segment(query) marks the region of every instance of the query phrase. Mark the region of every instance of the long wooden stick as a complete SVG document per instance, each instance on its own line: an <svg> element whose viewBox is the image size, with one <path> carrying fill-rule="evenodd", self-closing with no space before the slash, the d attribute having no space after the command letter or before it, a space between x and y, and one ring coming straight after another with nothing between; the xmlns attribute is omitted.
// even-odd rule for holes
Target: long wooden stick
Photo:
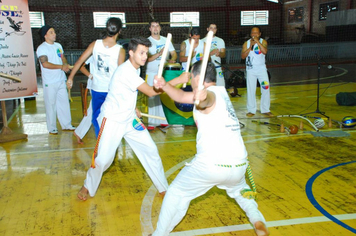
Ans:
<svg viewBox="0 0 356 236"><path fill-rule="evenodd" d="M0 76L5 78L14 80L20 82L21 82L21 79L18 77L13 76L5 74L6 73L0 73Z"/></svg>
<svg viewBox="0 0 356 236"><path fill-rule="evenodd" d="M193 40L192 38L190 42L190 47L187 61L187 65L186 72L189 72L191 62L193 51L194 38ZM184 88L186 87L186 83L184 83L182 87Z"/></svg>
<svg viewBox="0 0 356 236"><path fill-rule="evenodd" d="M161 78L162 76L164 65L166 61L167 53L168 53L169 45L171 42L172 36L169 32L167 35L167 37L164 49L162 54L160 63L159 67L158 74L157 73L158 78Z"/></svg>
<svg viewBox="0 0 356 236"><path fill-rule="evenodd" d="M167 118L158 116L150 115L145 113L141 113L142 116L150 118L158 119L163 120L167 120L165 119Z"/></svg>
<svg viewBox="0 0 356 236"><path fill-rule="evenodd" d="M198 90L202 90L204 88L203 84L204 82L206 69L209 58L210 50L213 36L213 32L211 31L208 32L208 33L206 42L205 47L203 58L202 66L200 74L199 84L198 86ZM195 105L199 105L199 100L195 100Z"/></svg>

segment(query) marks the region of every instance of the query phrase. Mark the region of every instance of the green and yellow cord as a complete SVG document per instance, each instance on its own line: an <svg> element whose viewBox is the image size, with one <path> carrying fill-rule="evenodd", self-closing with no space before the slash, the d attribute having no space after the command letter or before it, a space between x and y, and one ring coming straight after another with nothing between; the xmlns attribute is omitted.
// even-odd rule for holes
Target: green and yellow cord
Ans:
<svg viewBox="0 0 356 236"><path fill-rule="evenodd" d="M244 198L251 199L256 199L257 195L256 187L252 173L252 169L251 168L248 164L247 171L248 178L252 187L252 191L251 189L245 189L240 191L240 193Z"/></svg>

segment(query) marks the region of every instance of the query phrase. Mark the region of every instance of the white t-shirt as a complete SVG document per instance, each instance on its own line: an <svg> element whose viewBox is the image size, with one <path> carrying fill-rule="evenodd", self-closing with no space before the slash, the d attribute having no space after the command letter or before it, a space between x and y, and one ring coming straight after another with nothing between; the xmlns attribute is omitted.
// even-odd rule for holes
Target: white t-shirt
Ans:
<svg viewBox="0 0 356 236"><path fill-rule="evenodd" d="M60 43L54 42L54 44L50 44L46 42L43 42L42 44L38 46L36 53L38 58L42 56L47 56L49 62L53 64L59 65L63 65L62 58L61 58L64 53L63 49ZM67 80L66 79L66 77L65 72L60 69L48 69L43 67L41 63L40 62L41 69L42 79L43 84L52 84Z"/></svg>
<svg viewBox="0 0 356 236"><path fill-rule="evenodd" d="M253 51L250 51L247 57L246 58L246 70L251 70L255 71L259 70L266 70L265 58L265 54L262 53L257 43L255 43L253 47ZM250 40L248 40L247 43L247 48L250 48L251 46ZM262 45L263 40L264 39L260 38L260 42Z"/></svg>
<svg viewBox="0 0 356 236"><path fill-rule="evenodd" d="M99 92L108 92L108 87L112 76L115 70L118 66L118 60L120 51L122 46L117 44L109 48L104 46L103 40L96 40L93 50L92 56L94 61L91 73L93 76L92 90Z"/></svg>
<svg viewBox="0 0 356 236"><path fill-rule="evenodd" d="M135 111L137 99L137 89L144 81L140 76L140 69L136 69L131 63L130 60L127 60L115 70L111 81L109 86L109 90L106 99L101 108L101 116L109 118L118 122L132 122L132 119L137 116Z"/></svg>
<svg viewBox="0 0 356 236"><path fill-rule="evenodd" d="M201 40L199 40L199 44L194 50L193 55L195 51L195 55L191 60L191 65L198 61L202 60L203 59L204 49L204 42ZM190 43L191 39L188 39L183 42L186 44L186 49L185 56L188 56L190 48ZM182 70L184 71L186 70L187 62L182 62Z"/></svg>
<svg viewBox="0 0 356 236"><path fill-rule="evenodd" d="M210 51L217 49L221 50L219 49L225 49L225 43L223 39L216 36L212 39L211 47ZM211 55L211 60L214 64L216 66L221 66L221 58L214 55L212 57ZM201 41L206 42L206 37ZM218 63L214 62L216 61L220 62Z"/></svg>
<svg viewBox="0 0 356 236"><path fill-rule="evenodd" d="M197 151L196 158L200 159L204 162L214 164L235 164L247 157L247 152L241 135L239 122L232 104L228 96L225 88L221 86L211 86L206 89L215 93L216 99L216 103L214 109L208 114L203 114L194 107L193 114L198 129L197 138L196 137L197 143L196 147Z"/></svg>
<svg viewBox="0 0 356 236"><path fill-rule="evenodd" d="M165 46L166 40L167 40L166 37L160 36L160 39L158 40L155 39L151 36L147 38L151 41L152 45L149 49L149 55L152 55L157 53L161 51ZM159 65L161 60L161 56L159 57L153 61L147 63L146 73L157 73L159 68ZM171 52L175 50L172 43L170 41L168 51ZM167 57L166 61L168 60L169 56L168 54Z"/></svg>

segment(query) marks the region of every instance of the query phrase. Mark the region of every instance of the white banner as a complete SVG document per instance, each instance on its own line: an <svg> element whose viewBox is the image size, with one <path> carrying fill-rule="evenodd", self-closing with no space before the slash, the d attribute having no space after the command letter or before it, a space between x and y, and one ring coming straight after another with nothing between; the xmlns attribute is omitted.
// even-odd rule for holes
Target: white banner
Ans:
<svg viewBox="0 0 356 236"><path fill-rule="evenodd" d="M0 79L1 83L0 100L6 100L24 97L32 97L38 94L36 76L35 61L32 37L29 14L28 0L0 0ZM21 82L14 79L19 78Z"/></svg>

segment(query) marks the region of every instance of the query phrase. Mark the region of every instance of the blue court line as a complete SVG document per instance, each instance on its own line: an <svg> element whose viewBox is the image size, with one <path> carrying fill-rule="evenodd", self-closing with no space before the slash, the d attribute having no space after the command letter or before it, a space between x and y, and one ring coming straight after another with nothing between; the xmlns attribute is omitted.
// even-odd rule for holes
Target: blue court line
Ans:
<svg viewBox="0 0 356 236"><path fill-rule="evenodd" d="M349 162L341 163L324 169L318 172L309 179L306 185L306 188L305 188L307 196L309 200L317 210L319 210L321 213L332 221L336 223L354 233L356 233L356 229L353 228L339 220L330 214L324 209L320 206L320 205L316 200L313 194L312 190L312 186L317 177L318 177L323 173L333 168L345 165L352 163L356 163L356 161L351 161Z"/></svg>

